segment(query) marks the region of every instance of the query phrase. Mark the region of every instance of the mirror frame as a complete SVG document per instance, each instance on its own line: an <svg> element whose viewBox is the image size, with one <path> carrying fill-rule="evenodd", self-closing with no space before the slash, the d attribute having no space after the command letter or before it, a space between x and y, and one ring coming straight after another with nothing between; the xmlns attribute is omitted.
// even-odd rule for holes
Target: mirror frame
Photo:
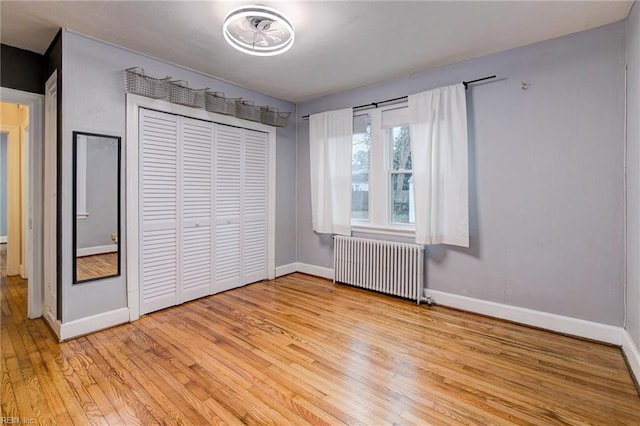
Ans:
<svg viewBox="0 0 640 426"><path fill-rule="evenodd" d="M121 185L121 137L117 136L77 131L73 131L72 176L73 174L72 191L72 205L73 227L72 234L73 284L78 284L121 276L121 260L122 256L121 251ZM115 274L107 275L81 280L77 280L77 197L77 167L78 163L77 158L77 154L78 136L99 137L112 139L116 141L117 145L117 227L117 268Z"/></svg>

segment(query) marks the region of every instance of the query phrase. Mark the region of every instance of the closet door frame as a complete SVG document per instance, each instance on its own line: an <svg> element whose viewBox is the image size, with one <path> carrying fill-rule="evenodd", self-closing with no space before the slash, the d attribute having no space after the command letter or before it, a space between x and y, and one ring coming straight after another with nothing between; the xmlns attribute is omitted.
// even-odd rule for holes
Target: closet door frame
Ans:
<svg viewBox="0 0 640 426"><path fill-rule="evenodd" d="M126 198L125 209L126 224L125 222L127 269L126 273L127 299L131 322L140 317L139 246L139 190L138 186L139 178L139 109L143 108L212 122L227 125L268 133L268 151L267 155L268 183L267 230L267 279L275 279L275 200L276 194L275 177L276 128L266 125L206 111L174 104L165 101L153 99L127 93L126 98L125 185Z"/></svg>

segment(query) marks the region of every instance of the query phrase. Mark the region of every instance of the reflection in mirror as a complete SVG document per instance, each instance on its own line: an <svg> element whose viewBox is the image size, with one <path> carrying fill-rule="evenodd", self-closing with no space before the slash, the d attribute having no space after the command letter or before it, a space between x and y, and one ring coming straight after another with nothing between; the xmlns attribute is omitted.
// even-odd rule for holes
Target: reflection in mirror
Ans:
<svg viewBox="0 0 640 426"><path fill-rule="evenodd" d="M119 240L120 226L120 137L78 132L73 132L74 164L74 177L73 208L75 213L74 224L74 283L83 282L120 275L120 244Z"/></svg>

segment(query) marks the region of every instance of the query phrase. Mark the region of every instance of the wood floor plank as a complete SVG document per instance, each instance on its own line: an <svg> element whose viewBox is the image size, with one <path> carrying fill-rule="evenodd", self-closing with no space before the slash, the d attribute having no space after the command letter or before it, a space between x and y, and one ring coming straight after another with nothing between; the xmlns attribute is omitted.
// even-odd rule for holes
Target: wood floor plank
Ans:
<svg viewBox="0 0 640 426"><path fill-rule="evenodd" d="M233 384L234 388L246 389L250 392L260 393L259 397L255 395L261 401L268 400L270 406L280 413L287 421L305 424L306 421L284 404L276 404L281 400L273 397L274 393L265 382L264 377L259 371L251 368L237 369L237 365L228 363L229 357L234 357L238 354L231 354L224 349L223 345L209 345L201 339L194 339L194 336L198 336L197 332L186 331L181 327L173 327L169 332L185 339L191 336L190 344L188 349L197 362L189 368L204 376L206 372L210 372L215 376ZM240 395L240 398L245 399L246 395Z"/></svg>
<svg viewBox="0 0 640 426"><path fill-rule="evenodd" d="M94 370L92 374L97 383L100 383L112 404L116 408L117 412L126 424L138 424L142 425L159 423L159 419L155 418L144 403L145 399L141 398L141 393L144 393L144 387L141 387L136 383L127 380L127 373L118 364L111 362L108 356L108 351L99 343L97 339L81 338L81 346L83 350L93 361Z"/></svg>
<svg viewBox="0 0 640 426"><path fill-rule="evenodd" d="M255 377L259 378L258 384L263 385L266 391L296 412L301 413L303 418L308 420L315 424L322 424L326 422L330 424L337 424L342 422L325 410L320 401L324 394L312 386L305 386L299 381L288 381L281 373L273 373L273 362L282 362L283 357L269 361L269 357L257 351L238 350L237 346L232 342L228 341L220 344L218 350L213 349L210 353L216 361L221 363L230 369L237 368L237 364L240 359L246 367L239 371L247 371ZM311 401L316 404L311 408L307 401ZM264 365L267 360L268 365Z"/></svg>
<svg viewBox="0 0 640 426"><path fill-rule="evenodd" d="M0 359L2 416L34 418L37 424L107 424L111 425L160 424L191 425L215 424L372 425L396 424L525 425L640 425L640 400L619 348L581 340L486 317L435 306L431 308L300 274L294 274L271 281L258 283L147 315L138 321L61 344L55 341L43 321L26 319L26 282L15 277L1 279Z"/></svg>
<svg viewBox="0 0 640 426"><path fill-rule="evenodd" d="M2 387L0 391L0 408L2 417L6 417L13 418L19 416L19 410L16 404L16 397L13 388L13 383L9 374L9 368L6 363L6 359L3 355L1 363L2 383Z"/></svg>
<svg viewBox="0 0 640 426"><path fill-rule="evenodd" d="M153 398L166 409L167 413L164 419L179 423L184 420L192 424L207 422L207 413L211 422L218 417L218 413L212 412L205 402L198 402L189 395L186 386L190 380L182 380L177 387L176 382L166 380L170 375L160 375L153 367L157 361L141 356L140 347L128 339L129 333L123 328L111 330L116 338L128 343L119 347L119 351L133 363L140 375L138 381L148 388ZM167 358L166 363L171 364L172 360ZM184 364L183 369L189 368Z"/></svg>
<svg viewBox="0 0 640 426"><path fill-rule="evenodd" d="M262 365L268 373L274 370L273 366L278 365L285 370L297 362L308 365L313 360L297 357L293 351L283 351L284 346L275 347L270 339L263 339L257 347L242 340L250 337L248 333L222 332L215 336L219 343L226 348L235 357L246 355L248 359L247 365ZM297 379L295 383L291 382L287 383L287 388L295 390L296 395L304 395L304 398L313 400L317 404L322 405L324 410L319 416L324 417L330 416L346 423L353 424L358 422L353 417L345 413L336 411L331 407L324 404L321 400L327 394L314 388L314 383L306 383ZM220 315L222 309L216 309L215 316L215 324L228 324L229 327L236 328L233 321L229 322L229 318ZM272 348L278 354L277 358L273 358L266 352L255 349L259 347L267 350ZM274 375L279 382L286 376L280 372ZM204 310L202 317L210 310ZM253 333L260 333L257 329Z"/></svg>
<svg viewBox="0 0 640 426"><path fill-rule="evenodd" d="M38 378L43 397L46 401L50 411L45 415L54 421L44 421L43 424L73 425L73 421L69 415L63 395L63 389L58 389L57 380L52 380L51 368L57 368L54 355L59 349L58 345L54 340L49 329L42 320L28 321L31 336L38 351L30 353L30 357Z"/></svg>
<svg viewBox="0 0 640 426"><path fill-rule="evenodd" d="M81 338L61 345L61 349L68 359L73 371L69 380L72 384L79 398L84 398L86 406L85 411L91 406L94 412L89 416L93 419L96 419L96 424L102 416L105 424L114 424L123 423L123 419L119 416L113 406L108 400L92 375L92 371L96 370L93 365L93 359L88 356L80 344Z"/></svg>

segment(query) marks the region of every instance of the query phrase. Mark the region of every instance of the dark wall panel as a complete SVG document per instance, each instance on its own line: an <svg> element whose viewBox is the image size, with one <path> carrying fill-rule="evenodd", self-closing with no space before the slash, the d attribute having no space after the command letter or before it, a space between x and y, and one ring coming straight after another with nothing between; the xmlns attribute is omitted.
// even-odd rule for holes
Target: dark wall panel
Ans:
<svg viewBox="0 0 640 426"><path fill-rule="evenodd" d="M1 43L0 48L0 86L2 87L40 94L44 94L44 56L36 53L6 45Z"/></svg>

